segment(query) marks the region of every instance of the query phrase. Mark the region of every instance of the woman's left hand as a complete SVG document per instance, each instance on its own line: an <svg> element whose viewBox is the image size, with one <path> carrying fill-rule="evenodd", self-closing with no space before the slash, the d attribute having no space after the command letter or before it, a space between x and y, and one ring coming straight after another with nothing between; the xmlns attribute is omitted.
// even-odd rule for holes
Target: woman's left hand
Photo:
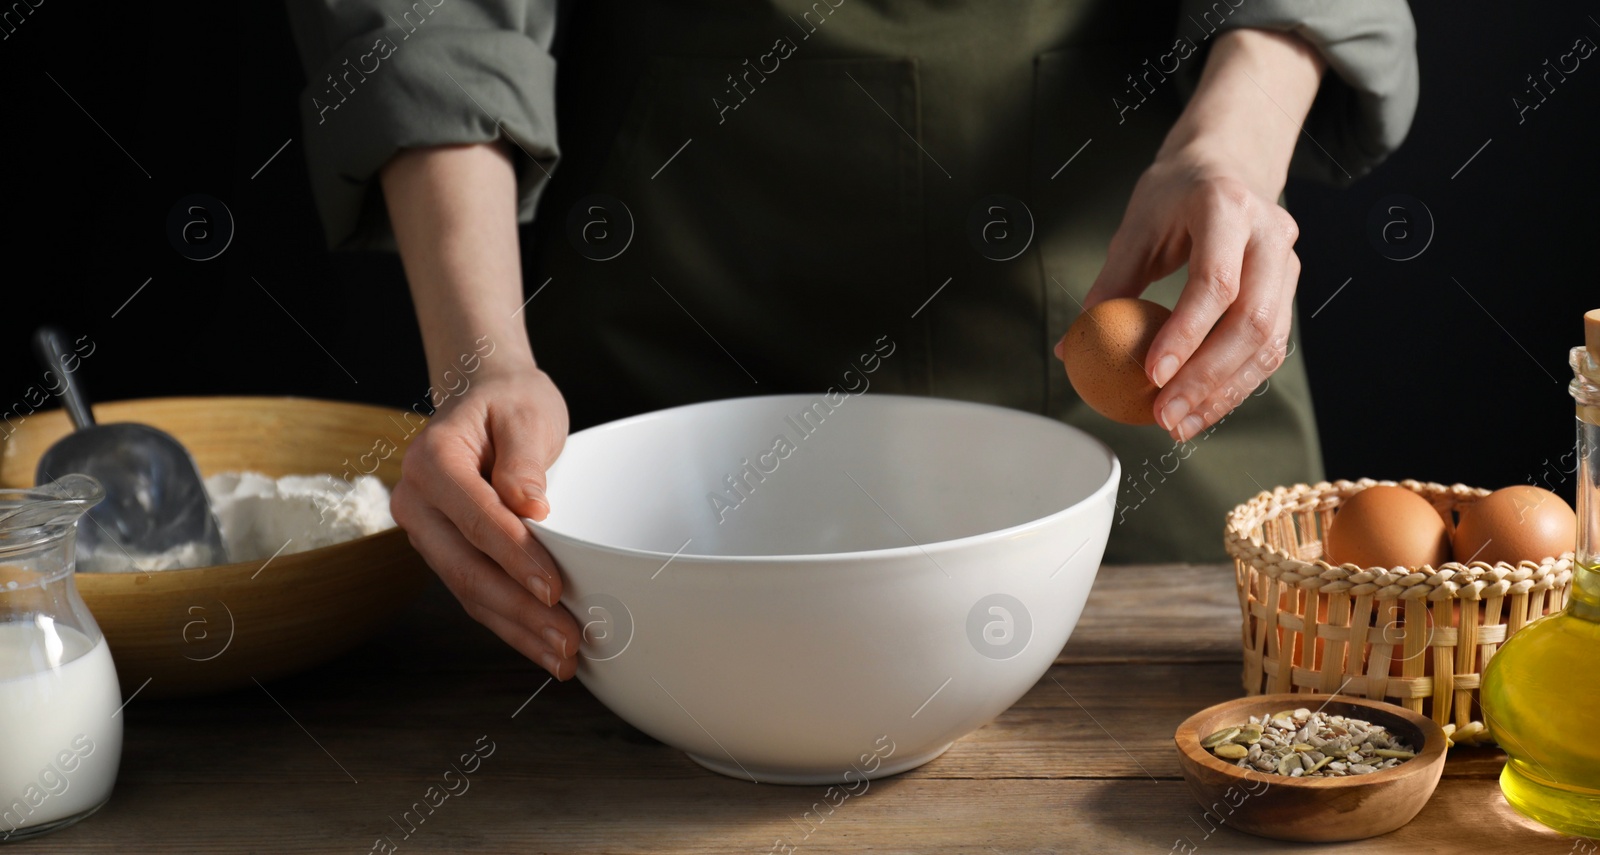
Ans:
<svg viewBox="0 0 1600 855"><path fill-rule="evenodd" d="M1285 359L1300 263L1293 247L1298 236L1297 224L1285 209L1250 186L1240 170L1207 153L1185 150L1157 159L1137 182L1123 220L1110 245L1108 260L1085 300L1085 309L1113 297L1137 296L1149 284L1188 264L1188 279L1171 316L1153 340L1144 369L1161 391L1155 401L1154 418L1179 441L1187 440L1224 417L1270 375Z"/></svg>
<svg viewBox="0 0 1600 855"><path fill-rule="evenodd" d="M1188 264L1188 278L1172 314L1153 340L1144 369L1160 390L1151 415L1178 441L1185 441L1223 418L1283 363L1287 349L1300 263L1293 249L1299 231L1292 217L1278 203L1303 120L1320 85L1324 62L1306 42L1291 34L1241 28L1222 33L1213 44L1197 89L1154 160L1136 184L1120 226L1110 242L1107 261L1085 299L1085 309L1112 298L1139 296L1151 283Z"/></svg>

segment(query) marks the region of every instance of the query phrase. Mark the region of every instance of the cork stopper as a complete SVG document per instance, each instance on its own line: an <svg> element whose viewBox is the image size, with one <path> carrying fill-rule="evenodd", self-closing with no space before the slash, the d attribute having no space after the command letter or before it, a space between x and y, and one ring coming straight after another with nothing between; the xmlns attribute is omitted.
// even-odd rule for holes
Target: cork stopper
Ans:
<svg viewBox="0 0 1600 855"><path fill-rule="evenodd" d="M1596 364L1600 364L1600 309L1595 309L1587 312L1584 317L1585 333L1585 345L1589 355L1589 359Z"/></svg>

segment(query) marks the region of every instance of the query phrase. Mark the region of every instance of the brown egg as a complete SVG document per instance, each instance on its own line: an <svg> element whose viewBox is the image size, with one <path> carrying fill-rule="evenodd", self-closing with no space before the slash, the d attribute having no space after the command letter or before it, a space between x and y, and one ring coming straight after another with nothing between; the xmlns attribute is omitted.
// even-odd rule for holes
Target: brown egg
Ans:
<svg viewBox="0 0 1600 855"><path fill-rule="evenodd" d="M1088 405L1103 416L1125 424L1142 425L1154 423L1153 407L1158 389L1145 373L1144 362L1156 333L1171 314L1170 310L1156 303L1136 298L1117 298L1098 304L1079 316L1066 333L1060 352L1071 385Z"/></svg>
<svg viewBox="0 0 1600 855"><path fill-rule="evenodd" d="M1539 561L1547 557L1556 557L1575 548L1577 525L1575 513L1561 497L1547 490L1529 485L1517 485L1497 490L1465 507L1461 513L1454 537L1454 549L1459 561L1507 562L1513 565L1524 560Z"/></svg>
<svg viewBox="0 0 1600 855"><path fill-rule="evenodd" d="M1324 557L1331 564L1351 563L1364 567L1416 567L1427 564L1436 567L1450 559L1451 547L1444 519L1426 499L1404 487L1377 485L1364 490L1343 501L1325 535Z"/></svg>

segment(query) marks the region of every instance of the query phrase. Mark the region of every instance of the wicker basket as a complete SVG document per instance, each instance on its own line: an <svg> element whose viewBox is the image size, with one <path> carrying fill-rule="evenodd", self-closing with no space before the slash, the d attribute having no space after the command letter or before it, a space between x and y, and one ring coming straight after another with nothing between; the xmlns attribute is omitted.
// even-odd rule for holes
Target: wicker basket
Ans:
<svg viewBox="0 0 1600 855"><path fill-rule="evenodd" d="M1573 578L1573 552L1538 563L1447 563L1438 568L1360 568L1352 564L1333 566L1322 560L1322 536L1343 499L1376 484L1399 485L1429 499L1453 531L1456 511L1490 492L1462 485L1364 480L1282 487L1258 495L1228 513L1225 531L1226 549L1235 560L1244 653L1243 683L1248 694L1287 692L1339 692L1396 703L1463 732L1484 733L1474 707L1483 669L1500 645L1527 623L1564 607Z"/></svg>

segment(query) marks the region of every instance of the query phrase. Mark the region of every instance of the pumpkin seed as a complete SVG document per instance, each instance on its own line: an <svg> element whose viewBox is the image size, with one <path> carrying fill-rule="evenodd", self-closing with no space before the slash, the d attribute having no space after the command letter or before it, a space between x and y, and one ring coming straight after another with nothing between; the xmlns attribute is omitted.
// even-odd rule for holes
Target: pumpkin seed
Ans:
<svg viewBox="0 0 1600 855"><path fill-rule="evenodd" d="M1208 749L1214 748L1224 743L1231 742L1241 732L1241 728L1237 727L1230 727L1213 733L1201 741L1201 746Z"/></svg>

